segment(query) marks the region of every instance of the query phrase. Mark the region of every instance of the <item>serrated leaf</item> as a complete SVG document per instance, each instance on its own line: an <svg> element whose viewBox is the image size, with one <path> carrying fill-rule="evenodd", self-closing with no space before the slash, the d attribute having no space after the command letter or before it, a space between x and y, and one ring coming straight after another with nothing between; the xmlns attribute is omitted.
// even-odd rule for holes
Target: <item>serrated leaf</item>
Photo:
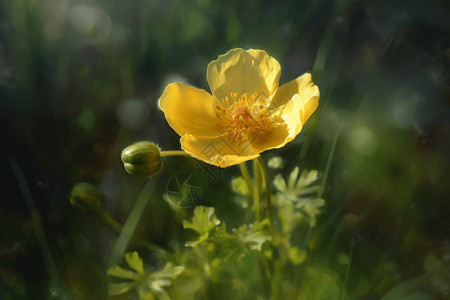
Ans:
<svg viewBox="0 0 450 300"><path fill-rule="evenodd" d="M312 170L310 171L304 170L301 175L295 187L298 190L300 190L305 187L312 184L314 182L318 179L318 174L317 170Z"/></svg>
<svg viewBox="0 0 450 300"><path fill-rule="evenodd" d="M249 233L240 239L252 249L252 250L261 251L262 247L262 246L266 241L270 241L271 237L268 235L264 233L260 232L253 232Z"/></svg>
<svg viewBox="0 0 450 300"><path fill-rule="evenodd" d="M142 259L141 259L136 251L134 252L125 254L125 259L130 268L131 268L137 272L137 273L141 274L145 273L144 271Z"/></svg>
<svg viewBox="0 0 450 300"><path fill-rule="evenodd" d="M158 299L171 299L167 293L164 288L172 285L172 280L182 273L184 270L184 266L173 266L173 264L169 262L164 267L162 270L152 273L148 282L147 287L154 293L158 295Z"/></svg>
<svg viewBox="0 0 450 300"><path fill-rule="evenodd" d="M307 222L313 228L316 224L317 217L325 203L323 199L319 198L318 193L320 190L320 185L314 183L318 177L318 172L315 170L308 171L304 170L299 178L299 169L297 166L290 174L288 180L288 185L284 180L279 173L275 178L274 184L278 191L275 198L274 204L278 209L278 215L282 226L283 232L287 234L292 231L298 222L303 221Z"/></svg>
<svg viewBox="0 0 450 300"><path fill-rule="evenodd" d="M232 231L237 235L240 242L248 246L252 250L261 251L262 245L266 242L271 240L271 236L267 233L263 231L263 227L267 225L267 220L264 221L251 226L244 225Z"/></svg>
<svg viewBox="0 0 450 300"><path fill-rule="evenodd" d="M152 281L150 286L152 290L156 292L160 292L163 291L163 287L172 285L171 284L171 280L167 278L157 278L153 280Z"/></svg>
<svg viewBox="0 0 450 300"><path fill-rule="evenodd" d="M184 268L184 266L173 266L173 264L169 262L165 266L159 273L159 276L162 277L169 277L173 279L175 278L183 272Z"/></svg>
<svg viewBox="0 0 450 300"><path fill-rule="evenodd" d="M118 266L113 266L107 270L107 275L108 275L124 279L137 280L140 276L139 274L133 271L129 270L127 270Z"/></svg>
<svg viewBox="0 0 450 300"><path fill-rule="evenodd" d="M137 252L125 253L125 261L132 270L128 270L117 266L112 267L107 270L108 275L127 280L126 282L110 283L108 291L109 295L117 295L125 293L136 287L140 300L164 299L170 299L170 295L163 288L172 285L172 280L184 271L184 266L174 266L170 262L166 264L162 270L151 273L147 273L144 269L143 263Z"/></svg>
<svg viewBox="0 0 450 300"><path fill-rule="evenodd" d="M322 199L306 198L308 199L303 199L298 202L295 206L296 209L300 209L308 216L309 220L309 224L312 228L316 225L317 216L320 212L320 208L324 206L325 205L325 201L326 200Z"/></svg>
<svg viewBox="0 0 450 300"><path fill-rule="evenodd" d="M187 221L183 221L183 227L186 229L191 229L195 231L201 235L210 231L215 227L220 224L220 220L215 216L214 211L215 211L213 207L197 206L194 210L194 215L191 222Z"/></svg>

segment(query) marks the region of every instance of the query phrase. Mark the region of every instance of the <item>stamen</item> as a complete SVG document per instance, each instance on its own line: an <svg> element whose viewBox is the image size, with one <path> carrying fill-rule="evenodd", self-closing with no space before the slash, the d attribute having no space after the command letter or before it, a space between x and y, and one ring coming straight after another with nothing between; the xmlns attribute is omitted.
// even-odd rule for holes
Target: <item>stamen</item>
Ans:
<svg viewBox="0 0 450 300"><path fill-rule="evenodd" d="M240 144L250 140L263 138L269 131L270 118L267 115L267 108L268 100L260 97L255 93L250 96L246 93L242 94L239 98L237 92L233 92L229 94L233 101L230 103L229 99L226 95L221 101L225 106L225 107L216 106L216 115L219 120L218 125L223 127L227 134L229 141L233 143Z"/></svg>

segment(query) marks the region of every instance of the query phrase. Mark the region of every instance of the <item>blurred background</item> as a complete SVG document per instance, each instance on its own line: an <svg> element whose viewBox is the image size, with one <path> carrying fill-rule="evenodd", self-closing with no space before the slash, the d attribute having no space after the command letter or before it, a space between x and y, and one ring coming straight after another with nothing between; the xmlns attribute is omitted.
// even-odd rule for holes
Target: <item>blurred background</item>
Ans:
<svg viewBox="0 0 450 300"><path fill-rule="evenodd" d="M103 210L121 223L125 221L146 180L131 177L124 171L120 158L121 149L138 140L152 140L165 150L179 149L179 137L168 125L162 112L157 109L157 101L166 85L173 81L182 81L209 91L206 79L207 64L233 47L263 49L279 61L282 69L281 85L309 71L321 91L320 105L300 135L284 148L262 154L265 159L280 155L287 161L282 175L288 175L295 164L304 169L317 169L321 175L326 206L311 234L315 251L310 259L318 261L342 281L347 269L342 263L342 255L351 253L352 262L348 278L348 299L378 299L400 284L412 279L419 281L419 299L448 299L450 295L450 187L449 166L450 144L450 3L445 0L420 1L340 0L290 1L138 0L134 1L100 0L5 0L0 2L0 158L1 162L0 243L0 293L3 299L106 299L107 281L105 271L117 234L96 215L78 211L68 203L72 186L78 182L89 182L100 189ZM169 188L170 179L182 172L194 174L203 190L198 203L216 207L217 214L233 227L245 213L236 201L231 201L230 179L240 173L237 167L206 172L205 167L192 159L175 158L165 161L165 167L158 179L135 231L165 249L177 241L185 241L185 232L162 196ZM130 244L128 249L137 249L139 245Z"/></svg>

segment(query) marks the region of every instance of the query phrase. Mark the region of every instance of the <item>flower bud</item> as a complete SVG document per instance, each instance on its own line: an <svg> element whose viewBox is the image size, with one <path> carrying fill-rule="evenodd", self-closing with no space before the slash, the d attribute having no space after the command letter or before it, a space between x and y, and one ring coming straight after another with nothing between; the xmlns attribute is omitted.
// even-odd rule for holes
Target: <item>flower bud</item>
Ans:
<svg viewBox="0 0 450 300"><path fill-rule="evenodd" d="M78 208L82 210L91 209L95 210L100 207L101 203L101 196L99 191L96 187L91 184L87 183L78 183L73 186L71 193L70 202L73 206Z"/></svg>
<svg viewBox="0 0 450 300"><path fill-rule="evenodd" d="M154 144L150 142L146 141L141 141L129 146L122 151L121 158L124 164L125 170L130 174L140 177L149 177L158 174L162 170L163 166L159 148Z"/></svg>

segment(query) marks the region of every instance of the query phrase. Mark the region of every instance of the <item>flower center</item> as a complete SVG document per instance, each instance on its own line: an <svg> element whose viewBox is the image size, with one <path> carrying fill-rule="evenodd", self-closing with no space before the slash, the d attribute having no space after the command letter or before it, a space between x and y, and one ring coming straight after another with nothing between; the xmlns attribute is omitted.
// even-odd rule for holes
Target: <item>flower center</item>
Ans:
<svg viewBox="0 0 450 300"><path fill-rule="evenodd" d="M242 94L239 98L237 93L231 93L229 98L228 96L222 99L223 106L216 106L216 115L219 120L219 125L223 126L227 134L227 137L230 142L240 144L246 141L251 141L255 139L260 139L269 132L269 119L267 115L267 108L268 100L259 98L257 94L254 94L250 96L246 93Z"/></svg>

